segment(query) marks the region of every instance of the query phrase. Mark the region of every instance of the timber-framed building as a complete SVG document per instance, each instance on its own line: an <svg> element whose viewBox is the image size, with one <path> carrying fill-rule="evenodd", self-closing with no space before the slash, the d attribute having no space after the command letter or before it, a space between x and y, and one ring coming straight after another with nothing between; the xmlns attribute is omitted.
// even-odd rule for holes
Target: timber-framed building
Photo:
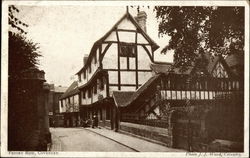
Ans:
<svg viewBox="0 0 250 158"><path fill-rule="evenodd" d="M135 18L127 11L116 24L102 37L94 43L88 56L84 56L83 67L76 73L79 81L75 81L61 98L60 103L61 112L63 112L67 123L74 126L78 123L68 123L74 120L79 123L80 119L91 119L95 113L98 117L100 125L108 127L113 130L122 130L153 139L164 143L170 147L182 148L195 151L213 151L217 148L210 148L208 144L216 140L225 140L237 142L241 142L237 147L228 149L232 151L242 151L243 133L244 93L244 60L243 55L236 56L232 55L225 57L218 56L214 57L206 53L201 56L202 60L207 62L206 66L201 68L195 63L183 71L173 66L173 63L159 63L154 60L154 51L160 47L146 34L146 19L147 17L145 12L139 12Z"/></svg>

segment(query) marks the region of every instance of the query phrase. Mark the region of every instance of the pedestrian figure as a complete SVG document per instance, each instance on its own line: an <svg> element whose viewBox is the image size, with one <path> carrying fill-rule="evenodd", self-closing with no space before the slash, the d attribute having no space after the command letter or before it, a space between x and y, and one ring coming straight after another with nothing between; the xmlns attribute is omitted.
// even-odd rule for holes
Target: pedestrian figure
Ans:
<svg viewBox="0 0 250 158"><path fill-rule="evenodd" d="M96 124L96 120L97 116L95 115L93 115L92 128L95 128Z"/></svg>
<svg viewBox="0 0 250 158"><path fill-rule="evenodd" d="M95 114L94 123L96 128L97 127L98 129L98 118Z"/></svg>

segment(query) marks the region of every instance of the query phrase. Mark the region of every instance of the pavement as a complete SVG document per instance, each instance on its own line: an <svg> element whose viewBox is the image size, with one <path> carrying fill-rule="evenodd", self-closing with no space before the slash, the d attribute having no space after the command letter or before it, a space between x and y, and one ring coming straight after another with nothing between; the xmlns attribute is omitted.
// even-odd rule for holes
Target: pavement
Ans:
<svg viewBox="0 0 250 158"><path fill-rule="evenodd" d="M135 151L142 152L185 152L185 150L179 149L169 148L165 146L150 142L143 139L138 138L128 135L120 133L104 128L85 128L85 130L88 130L100 135L114 141L119 143L132 149Z"/></svg>
<svg viewBox="0 0 250 158"><path fill-rule="evenodd" d="M83 128L51 128L50 131L52 135L52 147L50 151L71 151L75 152L79 151L84 152L135 152L134 150L128 147L102 136L91 131L87 130Z"/></svg>
<svg viewBox="0 0 250 158"><path fill-rule="evenodd" d="M135 137L121 133L116 132L105 128L85 128L79 127L77 128L52 128L50 129L52 136L52 144L51 151L92 151L99 152L97 151L114 152L186 152L184 150L169 148L165 146L150 142L146 140Z"/></svg>

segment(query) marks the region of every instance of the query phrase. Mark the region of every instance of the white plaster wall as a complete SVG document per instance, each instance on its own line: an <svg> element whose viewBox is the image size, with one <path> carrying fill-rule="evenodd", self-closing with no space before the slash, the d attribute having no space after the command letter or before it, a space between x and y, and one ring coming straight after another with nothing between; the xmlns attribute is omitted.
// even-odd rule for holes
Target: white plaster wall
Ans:
<svg viewBox="0 0 250 158"><path fill-rule="evenodd" d="M74 105L75 109L74 107L76 113L77 112L79 111L79 95L78 94L73 96L74 98Z"/></svg>
<svg viewBox="0 0 250 158"><path fill-rule="evenodd" d="M115 44L113 43L109 48L106 53L104 57L102 62L104 70L105 69L117 69L118 62L118 58L117 54L118 56L117 44Z"/></svg>
<svg viewBox="0 0 250 158"><path fill-rule="evenodd" d="M61 105L61 101L59 101L59 112L61 113L66 112L66 104L64 98L62 101L62 108Z"/></svg>
<svg viewBox="0 0 250 158"><path fill-rule="evenodd" d="M133 86L121 86L121 91L135 91L136 89L136 87L135 86L131 87Z"/></svg>
<svg viewBox="0 0 250 158"><path fill-rule="evenodd" d="M141 33L138 33L137 36L137 43L142 44L150 44L148 42Z"/></svg>
<svg viewBox="0 0 250 158"><path fill-rule="evenodd" d="M136 28L132 22L126 18L116 27L119 29L125 29L132 30L136 30Z"/></svg>
<svg viewBox="0 0 250 158"><path fill-rule="evenodd" d="M117 39L116 32L114 31L112 31L110 35L104 40L107 41L117 41Z"/></svg>
<svg viewBox="0 0 250 158"><path fill-rule="evenodd" d="M118 71L108 71L109 77L109 83L112 84L118 84Z"/></svg>
<svg viewBox="0 0 250 158"><path fill-rule="evenodd" d="M127 57L120 57L120 68L123 69L127 69Z"/></svg>
<svg viewBox="0 0 250 158"><path fill-rule="evenodd" d="M136 84L135 77L136 79L136 73L132 71L121 71L121 84Z"/></svg>
<svg viewBox="0 0 250 158"><path fill-rule="evenodd" d="M128 63L130 64L129 67L131 69L135 69L135 63L136 65L135 60L135 58L131 57L129 59L130 62Z"/></svg>
<svg viewBox="0 0 250 158"><path fill-rule="evenodd" d="M139 46L137 47L138 51L138 69L145 69L150 70L150 66L151 62L150 58L147 53L142 46Z"/></svg>
<svg viewBox="0 0 250 158"><path fill-rule="evenodd" d="M119 41L122 42L135 43L135 32L129 32L119 31L118 33L119 37Z"/></svg>
<svg viewBox="0 0 250 158"><path fill-rule="evenodd" d="M148 82L148 78L149 80L152 76L152 73L150 72L138 72L138 83L140 84L144 84L147 80Z"/></svg>

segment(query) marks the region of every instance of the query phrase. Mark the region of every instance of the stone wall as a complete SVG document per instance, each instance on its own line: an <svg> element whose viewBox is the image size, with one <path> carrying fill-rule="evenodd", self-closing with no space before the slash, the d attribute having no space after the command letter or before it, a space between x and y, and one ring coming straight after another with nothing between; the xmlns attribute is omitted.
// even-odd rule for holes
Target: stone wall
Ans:
<svg viewBox="0 0 250 158"><path fill-rule="evenodd" d="M124 122L121 122L120 125L120 130L133 134L147 138L158 141L169 147L173 146L172 145L172 139L171 132L168 131L168 129L164 128L155 127L143 125L136 124Z"/></svg>

